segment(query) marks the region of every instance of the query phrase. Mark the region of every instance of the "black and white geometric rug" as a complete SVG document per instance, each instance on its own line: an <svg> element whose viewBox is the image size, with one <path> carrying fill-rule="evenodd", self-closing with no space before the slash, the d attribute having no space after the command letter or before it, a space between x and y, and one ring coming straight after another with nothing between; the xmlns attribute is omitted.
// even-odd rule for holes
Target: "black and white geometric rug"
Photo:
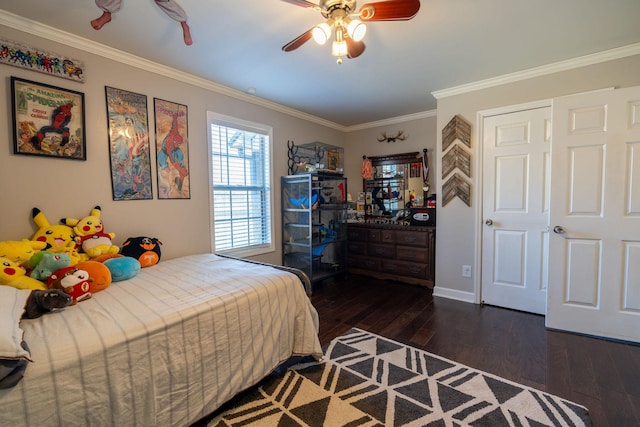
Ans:
<svg viewBox="0 0 640 427"><path fill-rule="evenodd" d="M429 353L359 329L353 329L329 343L325 349L325 364L313 363L294 367L283 376L265 382L259 387L245 394L235 406L218 415L209 423L208 427L239 426L433 426L488 426L591 426L588 411L585 407L546 393L457 363Z"/></svg>

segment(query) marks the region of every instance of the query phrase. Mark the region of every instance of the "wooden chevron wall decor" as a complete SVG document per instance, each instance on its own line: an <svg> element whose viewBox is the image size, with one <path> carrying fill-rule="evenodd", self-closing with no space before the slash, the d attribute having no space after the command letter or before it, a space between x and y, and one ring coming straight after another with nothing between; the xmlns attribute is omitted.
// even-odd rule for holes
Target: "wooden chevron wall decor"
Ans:
<svg viewBox="0 0 640 427"><path fill-rule="evenodd" d="M442 130L442 178L445 180L442 189L442 205L445 206L455 197L459 197L467 206L471 206L471 183L465 177L472 178L471 171L471 166L472 154L466 149L471 147L471 124L459 115L455 115Z"/></svg>
<svg viewBox="0 0 640 427"><path fill-rule="evenodd" d="M442 159L442 167L443 171L442 174L443 178L449 175L456 168L466 175L467 177L471 177L471 154L465 150L461 145L454 145L450 150L445 153Z"/></svg>
<svg viewBox="0 0 640 427"><path fill-rule="evenodd" d="M444 183L443 188L442 204L445 206L456 197L459 197L467 206L471 206L471 184L460 174L456 172Z"/></svg>
<svg viewBox="0 0 640 427"><path fill-rule="evenodd" d="M471 124L458 115L455 115L445 127L442 132L443 146L443 152L447 150L448 148L454 141L459 140L463 142L467 147L471 148Z"/></svg>

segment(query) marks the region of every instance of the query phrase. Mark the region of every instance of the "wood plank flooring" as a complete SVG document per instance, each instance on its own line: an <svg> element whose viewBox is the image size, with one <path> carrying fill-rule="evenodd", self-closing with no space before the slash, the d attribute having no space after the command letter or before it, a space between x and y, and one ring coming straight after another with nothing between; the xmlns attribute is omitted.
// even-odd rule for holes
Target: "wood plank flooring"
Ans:
<svg viewBox="0 0 640 427"><path fill-rule="evenodd" d="M640 426L640 346L556 331L546 330L542 316L488 306L481 306L432 296L431 290L422 287L350 275L347 279L315 286L312 301L320 316L320 340L323 345L354 326L439 355L478 369L566 398L589 408L591 419L594 427Z"/></svg>

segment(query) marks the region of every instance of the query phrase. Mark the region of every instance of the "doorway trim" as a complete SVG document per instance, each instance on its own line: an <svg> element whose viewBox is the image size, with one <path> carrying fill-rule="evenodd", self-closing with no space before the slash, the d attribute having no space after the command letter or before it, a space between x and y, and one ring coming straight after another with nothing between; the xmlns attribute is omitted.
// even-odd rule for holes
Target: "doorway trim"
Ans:
<svg viewBox="0 0 640 427"><path fill-rule="evenodd" d="M484 227L482 226L483 214L483 170L484 146L483 142L484 138L484 119L493 116L546 107L552 107L552 99L541 100L478 111L476 114L476 125L475 139L477 144L476 155L474 166L476 173L476 182L473 199L478 201L475 206L474 217L475 226L473 271L475 272L473 279L474 293L473 299L475 304L481 304L482 266L482 244Z"/></svg>

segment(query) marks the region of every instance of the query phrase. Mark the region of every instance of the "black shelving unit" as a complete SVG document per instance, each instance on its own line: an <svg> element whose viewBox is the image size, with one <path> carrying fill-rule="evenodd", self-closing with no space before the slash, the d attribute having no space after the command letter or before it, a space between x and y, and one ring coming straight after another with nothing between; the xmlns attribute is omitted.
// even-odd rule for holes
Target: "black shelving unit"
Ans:
<svg viewBox="0 0 640 427"><path fill-rule="evenodd" d="M347 189L347 180L342 175L309 173L284 176L281 178L282 196L282 253L283 265L303 270L309 277L312 284L337 276L347 274L347 230L346 223L348 206L346 201Z"/></svg>

